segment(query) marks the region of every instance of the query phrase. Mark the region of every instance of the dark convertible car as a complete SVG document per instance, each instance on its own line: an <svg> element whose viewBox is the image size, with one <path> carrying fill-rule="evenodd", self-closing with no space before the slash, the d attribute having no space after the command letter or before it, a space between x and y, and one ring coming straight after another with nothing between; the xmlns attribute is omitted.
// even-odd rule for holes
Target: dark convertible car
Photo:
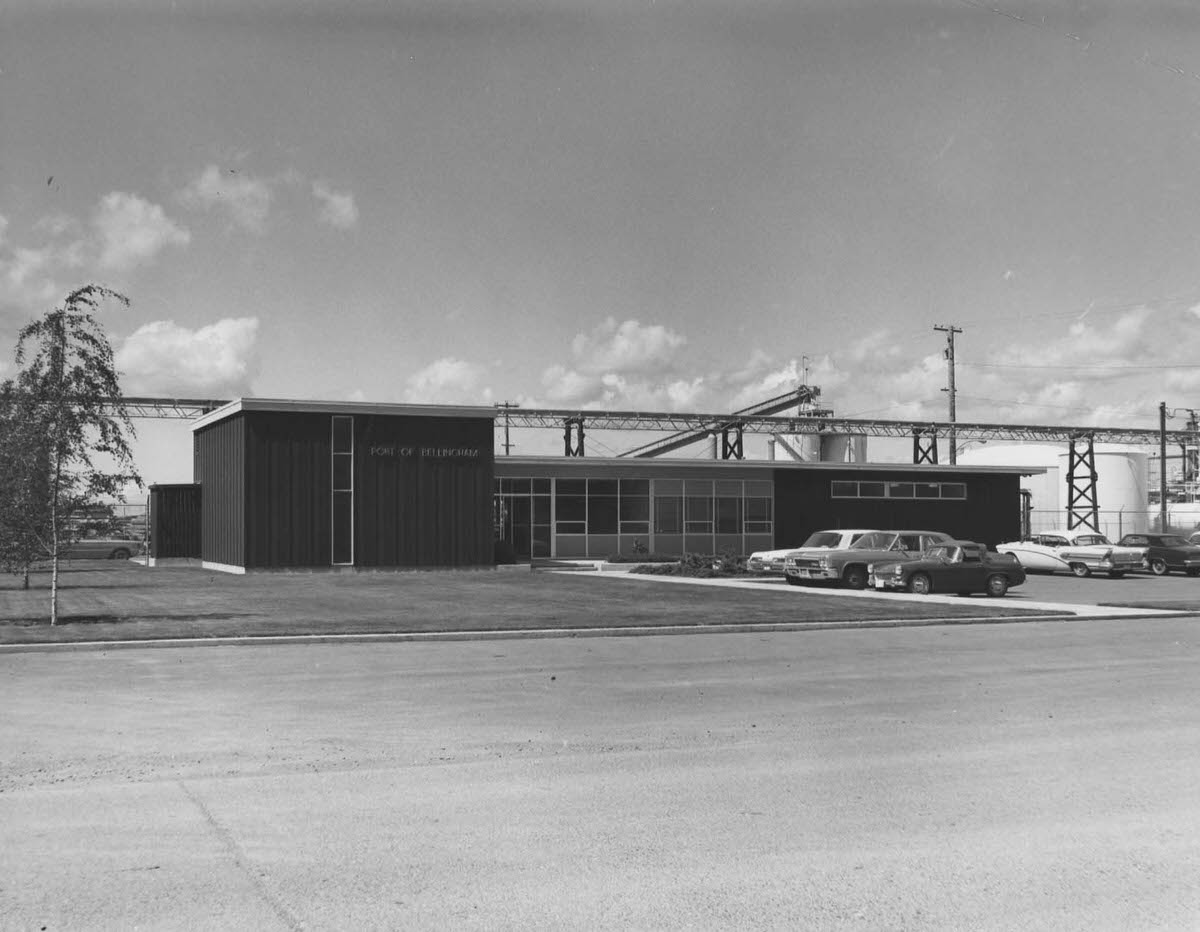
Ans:
<svg viewBox="0 0 1200 932"><path fill-rule="evenodd" d="M872 563L868 569L870 587L883 590L898 590L921 594L940 592L963 594L983 592L990 596L1004 596L1010 587L1024 584L1026 576L1020 562L1013 555L989 552L984 544L960 540L950 540L927 549L916 559Z"/></svg>
<svg viewBox="0 0 1200 932"><path fill-rule="evenodd" d="M1129 547L1144 548L1146 567L1156 575L1166 575L1172 570L1182 571L1191 576L1200 575L1200 546L1177 534L1128 534L1121 538L1120 545Z"/></svg>

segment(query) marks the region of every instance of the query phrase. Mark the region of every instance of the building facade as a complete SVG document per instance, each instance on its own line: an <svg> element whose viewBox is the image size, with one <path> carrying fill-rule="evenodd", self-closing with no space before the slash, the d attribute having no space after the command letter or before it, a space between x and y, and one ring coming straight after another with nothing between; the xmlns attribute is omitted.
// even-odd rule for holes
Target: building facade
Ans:
<svg viewBox="0 0 1200 932"><path fill-rule="evenodd" d="M613 554L745 553L799 545L812 531L850 527L904 528L938 530L991 545L1021 536L1020 477L1028 468L845 463L799 463L646 459L533 458L499 457L496 461L495 525L498 539L508 541L517 557L600 558Z"/></svg>
<svg viewBox="0 0 1200 932"><path fill-rule="evenodd" d="M196 558L206 567L234 572L306 569L356 570L494 566L497 541L517 558L600 559L613 554L735 553L799 545L814 530L843 527L915 528L937 530L991 544L1019 536L1021 517L1020 477L1028 467L688 460L673 458L495 457L493 407L392 405L241 398L198 419L193 425L194 489L164 486L151 539L163 539L163 556Z"/></svg>

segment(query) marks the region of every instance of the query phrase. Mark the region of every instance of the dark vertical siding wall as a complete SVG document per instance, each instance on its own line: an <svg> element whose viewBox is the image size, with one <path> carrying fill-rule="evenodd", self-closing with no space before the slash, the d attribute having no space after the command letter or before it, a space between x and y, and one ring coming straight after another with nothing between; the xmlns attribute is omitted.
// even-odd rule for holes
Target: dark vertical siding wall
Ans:
<svg viewBox="0 0 1200 932"><path fill-rule="evenodd" d="M331 419L329 415L282 412L251 412L244 415L247 427L247 483L245 507L248 568L325 567L331 565Z"/></svg>
<svg viewBox="0 0 1200 932"><path fill-rule="evenodd" d="M193 484L175 485L152 485L150 489L150 510L152 523L150 541L150 555L155 558L199 558L201 554L201 486Z"/></svg>
<svg viewBox="0 0 1200 932"><path fill-rule="evenodd" d="M362 566L450 567L491 565L494 561L492 511L494 465L492 420L484 419L382 416L356 417L355 462L355 564Z"/></svg>
<svg viewBox="0 0 1200 932"><path fill-rule="evenodd" d="M245 489L245 425L241 415L204 427L195 433L195 478L201 486L201 558L206 561L236 566L245 566L245 532L244 511Z"/></svg>
<svg viewBox="0 0 1200 932"><path fill-rule="evenodd" d="M850 471L782 470L775 471L775 540L777 548L797 546L814 530L844 528L916 529L940 531L993 546L1020 537L1020 481L1018 476L939 473L926 478L917 473L879 473L877 478L890 481L916 481L961 482L967 485L966 501L882 499L831 499L832 481L876 479L876 475Z"/></svg>

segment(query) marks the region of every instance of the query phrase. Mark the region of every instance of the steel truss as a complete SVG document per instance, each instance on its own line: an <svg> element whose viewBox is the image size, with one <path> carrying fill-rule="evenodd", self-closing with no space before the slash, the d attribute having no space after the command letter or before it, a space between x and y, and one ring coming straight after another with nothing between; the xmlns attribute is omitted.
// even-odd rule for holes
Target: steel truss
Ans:
<svg viewBox="0 0 1200 932"><path fill-rule="evenodd" d="M1030 425L896 421L809 416L728 415L564 409L522 409L509 409L508 416L511 427L561 429L569 424L594 430L655 430L694 434L687 442L692 443L725 430L739 430L744 434L827 434L906 438L917 436L922 445L934 445L942 437L949 437L952 427L960 444L970 440L987 441L1064 442L1089 437L1094 441L1148 446L1159 444L1161 433L1156 429L1098 427L1094 426ZM1188 431L1167 431L1166 442L1190 446L1194 435ZM924 461L937 462L936 454L930 449ZM621 455L641 456L638 448Z"/></svg>
<svg viewBox="0 0 1200 932"><path fill-rule="evenodd" d="M1099 530L1099 505L1096 486L1095 444L1099 442L1149 446L1161 443L1178 444L1185 453L1195 448L1195 429L1172 431L1117 427L926 422L841 418L814 407L820 389L804 386L733 414L519 408L499 405L510 427L562 429L565 457L584 457L585 430L669 432L668 436L620 454L625 457L654 457L709 438L721 437L720 456L724 459L743 459L745 433L780 436L804 434L854 435L913 439L913 464L938 465L938 439L953 437L956 443L975 441L1060 442L1068 443L1068 528L1083 526ZM130 417L193 419L226 404L227 400L126 397L119 404ZM787 416L777 414L793 406L803 413Z"/></svg>
<svg viewBox="0 0 1200 932"><path fill-rule="evenodd" d="M212 400L155 398L151 397L122 397L118 404L130 418L194 419L212 411L228 403L228 400ZM109 407L114 410L119 406L110 400Z"/></svg>

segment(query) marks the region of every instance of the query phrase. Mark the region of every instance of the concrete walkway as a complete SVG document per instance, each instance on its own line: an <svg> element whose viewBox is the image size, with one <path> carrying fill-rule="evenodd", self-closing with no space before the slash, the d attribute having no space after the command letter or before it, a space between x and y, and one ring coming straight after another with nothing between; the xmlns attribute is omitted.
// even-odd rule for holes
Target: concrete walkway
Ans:
<svg viewBox="0 0 1200 932"><path fill-rule="evenodd" d="M582 574L588 578L685 585L700 585L744 589L748 591L790 591L800 598L813 595L850 599L883 599L962 606L965 601L976 601L983 605L1015 609L1052 612L1058 615L1086 618L1165 617L1193 614L1175 609L1164 609L1031 600L1014 591L1001 599L992 599L982 594L969 597L947 594L916 595L907 593L841 589L829 587L791 587L782 579L715 578L707 579L624 573ZM931 622L911 619L897 619L896 623L927 624ZM964 619L937 619L951 624ZM981 615L992 620L1007 619ZM1006 620L1029 620L1019 617Z"/></svg>

